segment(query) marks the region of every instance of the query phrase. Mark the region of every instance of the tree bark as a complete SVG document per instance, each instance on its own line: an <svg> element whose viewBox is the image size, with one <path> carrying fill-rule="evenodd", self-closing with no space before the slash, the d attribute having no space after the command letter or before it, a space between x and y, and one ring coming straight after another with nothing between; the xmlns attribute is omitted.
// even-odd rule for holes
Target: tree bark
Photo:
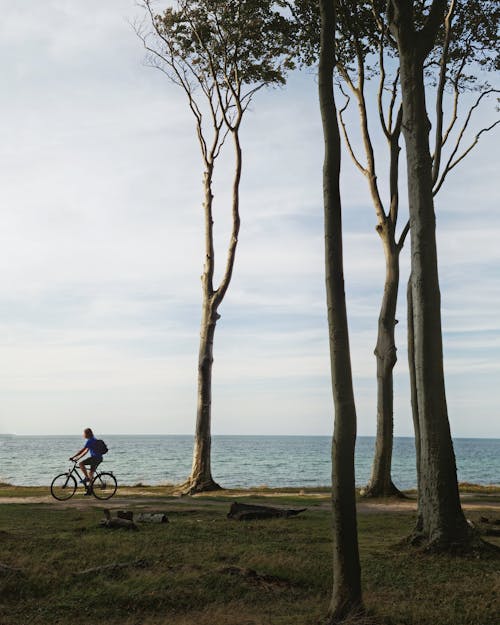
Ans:
<svg viewBox="0 0 500 625"><path fill-rule="evenodd" d="M213 344L217 320L219 316L208 299L206 291L204 294L203 311L201 324L198 366L198 388L197 413L192 468L190 476L184 487L185 492L193 493L205 491L216 490L221 488L213 479L211 471L211 414L212 392Z"/></svg>
<svg viewBox="0 0 500 625"><path fill-rule="evenodd" d="M386 263L386 270L384 290L378 322L378 333L375 354L377 361L377 431L374 458L370 482L365 492L365 496L380 497L403 496L392 482L391 472L393 445L393 370L397 361L395 338L396 312L399 282L399 249L395 244L394 233L389 231L392 222L386 220L384 226L384 232L379 232L382 238Z"/></svg>
<svg viewBox="0 0 500 625"><path fill-rule="evenodd" d="M239 205L239 191L242 168L242 153L239 135L239 129L243 112L240 106L238 116L234 126L230 128L234 146L234 170L231 206L232 226L224 274L217 289L214 288L213 281L215 265L215 254L213 238L212 190L213 168L213 160L208 160L204 180L205 245L206 257L202 281L202 289L203 297L198 366L198 390L197 413L192 469L189 478L182 486L184 494L193 494L198 492L218 490L222 487L214 481L211 472L211 415L212 393L213 345L217 321L220 317L218 309L225 296L231 280L236 254L240 226Z"/></svg>
<svg viewBox="0 0 500 625"><path fill-rule="evenodd" d="M423 69L424 61L431 47L432 27L438 28L438 10L444 2L433 2L426 25L418 34L415 30L410 2L393 0L389 4L389 23L398 43L403 107L403 133L406 145L411 245L411 286L416 394L420 441L419 457L420 475L419 509L422 525L419 538L429 549L446 550L470 540L471 532L461 508L456 473L456 467L446 404L443 361L439 286L432 181L432 163L429 146L430 123L427 116Z"/></svg>
<svg viewBox="0 0 500 625"><path fill-rule="evenodd" d="M242 503L235 502L231 504L229 513L227 514L227 518L239 520L263 520L273 518L288 518L296 516L306 510L306 508L298 509L287 509L268 506L243 504Z"/></svg>
<svg viewBox="0 0 500 625"><path fill-rule="evenodd" d="M408 184L411 227L412 267L411 281L414 336L414 356L420 436L420 493L419 500L423 526L422 531L426 541L437 547L450 545L467 539L470 532L460 505L455 460L448 419L444 380L439 287L435 230L435 218L432 191L432 172L428 138L430 127L426 112L422 63L410 52L401 57L401 75L404 113L403 128L407 151Z"/></svg>
<svg viewBox="0 0 500 625"><path fill-rule="evenodd" d="M200 327L200 337L198 363L197 392L197 409L192 468L189 478L182 486L183 492L187 494L193 494L197 492L216 490L221 488L214 480L211 473L211 415L212 393L213 345L217 320L220 318L214 298L213 280L214 270L214 254L212 205L213 199L212 186L213 168L209 162L204 177L205 250L206 256L202 279L202 317Z"/></svg>
<svg viewBox="0 0 500 625"><path fill-rule="evenodd" d="M417 395L415 365L414 338L413 315L412 282L410 276L407 286L407 344L411 399L411 405L415 439L417 486L417 502L419 502L420 484L420 429L418 412ZM417 503L417 521L415 527L415 535L420 535L423 528L423 522L419 503Z"/></svg>
<svg viewBox="0 0 500 625"><path fill-rule="evenodd" d="M340 140L333 89L333 73L335 65L335 3L331 0L320 0L321 22L321 39L318 75L319 97L325 148L323 172L323 187L325 230L325 262L332 389L335 411L335 418L332 448L332 502L333 524L333 589L328 618L330 624L339 623L350 615L362 611L362 604L355 496L354 452L356 435L356 418L351 369L343 269L341 208L339 178L340 174Z"/></svg>

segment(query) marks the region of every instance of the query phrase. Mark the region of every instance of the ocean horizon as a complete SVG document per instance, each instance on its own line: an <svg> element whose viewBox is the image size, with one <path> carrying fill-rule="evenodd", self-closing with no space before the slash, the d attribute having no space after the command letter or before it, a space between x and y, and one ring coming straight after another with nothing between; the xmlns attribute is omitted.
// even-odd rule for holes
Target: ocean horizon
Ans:
<svg viewBox="0 0 500 625"><path fill-rule="evenodd" d="M271 487L317 487L331 485L331 436L297 435L213 435L212 440L212 470L214 479L223 486L228 488ZM101 466L113 471L122 485L140 483L153 485L179 483L186 479L191 469L193 435L117 434L99 434L106 442L110 450ZM81 435L27 435L1 434L0 439L0 482L23 486L48 486L55 475L67 469L69 456L75 454L83 445ZM453 439L457 465L458 481L483 485L500 484L500 438L457 438ZM398 488L405 490L416 487L415 451L413 437L395 437L393 457L393 481ZM355 461L357 486L365 486L369 481L374 450L375 436L357 436Z"/></svg>

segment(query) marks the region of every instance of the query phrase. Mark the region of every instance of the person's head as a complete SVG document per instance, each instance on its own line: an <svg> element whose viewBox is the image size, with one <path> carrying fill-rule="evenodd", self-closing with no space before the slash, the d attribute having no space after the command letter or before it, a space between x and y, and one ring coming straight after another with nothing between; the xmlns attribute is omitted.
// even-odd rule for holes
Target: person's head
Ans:
<svg viewBox="0 0 500 625"><path fill-rule="evenodd" d="M87 439L89 439L93 437L93 433L91 428L86 428L84 431L84 437Z"/></svg>

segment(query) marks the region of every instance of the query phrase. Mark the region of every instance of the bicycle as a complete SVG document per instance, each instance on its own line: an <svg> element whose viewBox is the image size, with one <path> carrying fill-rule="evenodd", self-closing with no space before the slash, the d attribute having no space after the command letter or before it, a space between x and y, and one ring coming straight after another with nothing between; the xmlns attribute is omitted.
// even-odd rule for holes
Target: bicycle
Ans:
<svg viewBox="0 0 500 625"><path fill-rule="evenodd" d="M73 466L69 468L67 472L57 475L52 481L50 488L51 493L54 498L60 501L64 501L69 499L75 494L78 483L83 483L83 477L76 468L77 461L73 460ZM93 496L100 500L106 500L112 497L116 492L118 484L116 479L112 472L107 471L105 472L96 472L88 487Z"/></svg>

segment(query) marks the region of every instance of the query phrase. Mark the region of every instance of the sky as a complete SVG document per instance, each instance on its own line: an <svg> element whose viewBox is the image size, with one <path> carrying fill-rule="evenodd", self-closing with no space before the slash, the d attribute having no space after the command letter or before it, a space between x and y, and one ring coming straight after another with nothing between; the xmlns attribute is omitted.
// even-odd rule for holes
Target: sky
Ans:
<svg viewBox="0 0 500 625"><path fill-rule="evenodd" d="M78 434L88 425L101 434L190 434L194 431L202 265L202 168L191 115L182 92L159 72L146 66L143 49L131 25L142 14L134 0L88 0L84 4L67 0L25 0L4 5L0 30L0 258L0 434ZM241 192L241 232L233 280L222 305L215 338L213 384L213 434L330 435L333 421L324 288L321 179L322 139L314 70L292 74L286 87L259 93L243 123L244 165ZM436 202L447 398L453 436L500 437L500 339L498 134L487 135L462 166L451 173ZM374 229L376 222L365 181L344 154L342 177L346 288L359 435L375 434L376 395L374 346L384 270L383 251ZM402 253L401 290L396 338L399 358L395 371L395 435L412 436L406 349L405 295L410 246ZM228 229L227 157L217 172L215 195L216 260L219 270L225 258ZM387 160L384 143L377 138L379 177L385 190ZM487 105L478 122L492 116L492 107ZM407 210L405 192L402 188L402 217Z"/></svg>

